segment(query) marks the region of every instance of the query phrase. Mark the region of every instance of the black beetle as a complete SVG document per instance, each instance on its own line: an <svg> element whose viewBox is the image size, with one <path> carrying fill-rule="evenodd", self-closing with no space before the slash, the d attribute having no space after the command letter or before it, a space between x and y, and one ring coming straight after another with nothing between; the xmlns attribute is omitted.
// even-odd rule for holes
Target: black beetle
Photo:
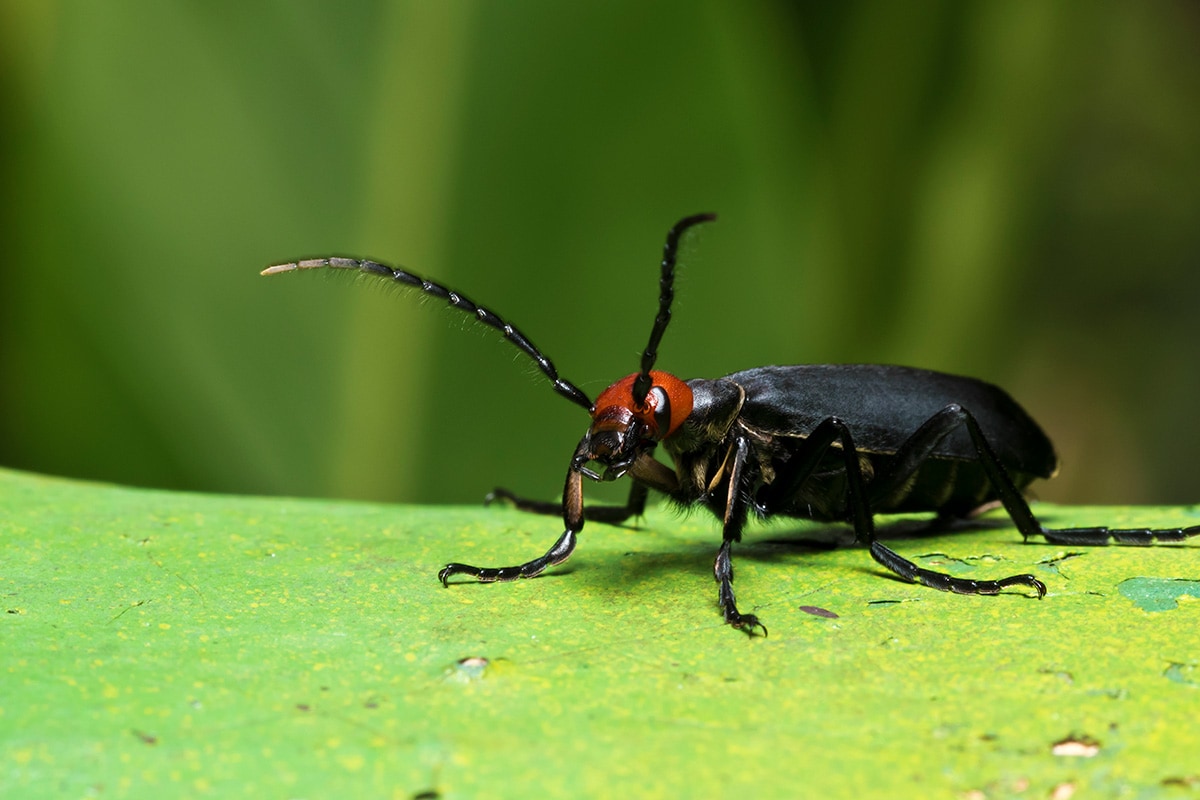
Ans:
<svg viewBox="0 0 1200 800"><path fill-rule="evenodd" d="M758 367L715 379L683 380L654 368L659 343L671 317L675 264L680 236L694 225L715 220L715 214L699 214L681 219L668 233L661 267L659 308L639 371L611 385L593 403L573 384L559 377L555 366L517 328L458 293L406 271L370 261L336 257L299 261L266 268L264 275L321 267L358 270L422 290L496 329L538 364L560 394L589 411L593 421L572 455L561 504L524 499L499 488L489 495L531 512L563 515L565 531L545 555L520 565L490 569L450 562L438 574L444 585L456 574L487 582L533 577L570 557L585 520L617 524L643 512L649 489L660 491L681 506L706 505L723 523L723 539L713 567L725 622L749 633L767 630L756 616L738 611L732 586L731 545L740 540L749 514L849 522L874 559L899 577L937 589L965 594L995 594L1010 586L1026 586L1042 598L1047 589L1034 575L1022 574L995 580L968 580L921 568L875 539L874 514L932 512L943 518L960 518L999 500L1022 535L1070 545L1139 544L1180 541L1200 533L1200 526L1170 529L1044 528L1037 520L1021 492L1035 479L1052 477L1058 466L1052 445L1038 425L1005 391L982 381L919 369L876 365L815 365ZM608 482L627 475L633 480L625 506L583 506L582 478ZM675 464L673 471L652 456L660 441Z"/></svg>

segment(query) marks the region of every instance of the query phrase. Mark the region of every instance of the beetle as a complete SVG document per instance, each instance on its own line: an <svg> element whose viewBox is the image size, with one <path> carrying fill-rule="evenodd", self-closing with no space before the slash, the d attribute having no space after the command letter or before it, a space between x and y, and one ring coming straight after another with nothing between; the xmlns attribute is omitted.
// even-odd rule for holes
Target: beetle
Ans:
<svg viewBox="0 0 1200 800"><path fill-rule="evenodd" d="M535 362L559 395L589 411L591 423L570 457L561 503L530 500L498 488L487 499L505 501L524 511L562 515L565 531L544 555L514 566L483 568L453 561L437 573L444 586L456 575L487 582L532 578L570 558L585 521L619 524L643 513L650 489L661 493L681 507L705 506L721 520L723 537L713 565L724 622L749 634L768 632L756 615L739 611L733 588L732 545L741 540L748 518L777 516L849 523L876 562L904 580L959 594L993 595L1011 587L1024 587L1041 599L1047 587L1030 573L991 580L970 580L920 567L877 540L873 518L879 514L933 512L941 519L961 518L998 501L1026 541L1039 536L1052 543L1082 546L1179 542L1200 533L1200 526L1164 529L1046 528L1034 516L1023 492L1035 480L1053 477L1059 464L1054 450L1043 430L1003 389L976 379L899 366L848 364L756 367L715 379L683 379L655 369L659 344L670 321L678 248L685 231L717 218L707 213L684 217L668 231L661 262L659 304L639 369L606 388L593 403L576 385L560 377L554 364L516 327L464 295L408 271L372 261L341 257L310 259L267 267L264 276L315 268L356 270L423 291L491 326ZM611 482L628 475L632 483L625 505L584 505L583 480ZM653 457L660 443L674 464L674 470Z"/></svg>

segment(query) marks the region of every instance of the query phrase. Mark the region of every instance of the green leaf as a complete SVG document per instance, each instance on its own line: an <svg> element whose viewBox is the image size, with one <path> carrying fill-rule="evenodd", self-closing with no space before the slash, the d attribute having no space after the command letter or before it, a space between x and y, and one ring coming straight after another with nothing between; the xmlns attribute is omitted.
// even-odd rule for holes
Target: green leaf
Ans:
<svg viewBox="0 0 1200 800"><path fill-rule="evenodd" d="M957 597L890 579L858 546L826 550L805 541L831 529L790 523L752 528L735 553L740 606L763 617L771 636L752 638L721 624L710 570L720 531L714 519L653 511L634 529L589 524L573 560L536 580L501 585L439 584L435 572L448 560L507 565L540 554L559 534L558 521L499 508L419 507L168 493L79 483L0 470L0 643L0 797L329 796L410 797L750 796L1044 797L1065 784L1088 796L1152 796L1196 785L1200 601L1181 591L1172 610L1148 611L1119 588L1131 579L1200 579L1200 559L1194 546L1078 549L1024 544L1001 514L969 532L894 539L893 547L924 565L981 578L1032 571L1050 587L1042 602L1016 592L994 597ZM1053 524L1175 525L1196 523L1197 509L1038 507Z"/></svg>

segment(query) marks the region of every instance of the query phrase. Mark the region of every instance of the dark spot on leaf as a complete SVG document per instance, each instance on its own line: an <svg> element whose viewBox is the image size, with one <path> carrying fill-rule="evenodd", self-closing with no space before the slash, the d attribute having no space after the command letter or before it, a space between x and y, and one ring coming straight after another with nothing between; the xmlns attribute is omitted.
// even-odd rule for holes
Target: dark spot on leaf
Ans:
<svg viewBox="0 0 1200 800"><path fill-rule="evenodd" d="M411 796L411 800L439 800L441 797L440 792L435 789L426 789L415 793Z"/></svg>
<svg viewBox="0 0 1200 800"><path fill-rule="evenodd" d="M295 708L302 712L307 712L311 710L310 705L306 704L296 704Z"/></svg>
<svg viewBox="0 0 1200 800"><path fill-rule="evenodd" d="M799 610L812 615L832 619L840 618L838 614L830 610L819 607L805 605L807 606L800 606Z"/></svg>
<svg viewBox="0 0 1200 800"><path fill-rule="evenodd" d="M1164 778L1161 782L1163 786L1171 786L1185 788L1189 789L1200 788L1200 774L1193 774L1184 776Z"/></svg>
<svg viewBox="0 0 1200 800"><path fill-rule="evenodd" d="M151 734L136 729L132 729L132 734L145 744L152 746L158 743L157 737Z"/></svg>

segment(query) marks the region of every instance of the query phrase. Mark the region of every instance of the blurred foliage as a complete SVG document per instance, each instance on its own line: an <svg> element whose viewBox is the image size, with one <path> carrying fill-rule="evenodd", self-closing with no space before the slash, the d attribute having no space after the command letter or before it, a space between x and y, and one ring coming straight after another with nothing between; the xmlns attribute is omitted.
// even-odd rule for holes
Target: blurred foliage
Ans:
<svg viewBox="0 0 1200 800"><path fill-rule="evenodd" d="M715 376L763 363L893 361L976 375L1006 386L1046 426L1064 459L1062 476L1038 490L1048 500L1195 502L1200 482L1189 466L1200 447L1200 316L1193 312L1200 283L1200 10L1188 2L773 3L695 2L143 3L10 2L0 5L0 101L3 105L0 300L0 464L159 487L432 501L476 501L496 483L553 498L586 419L506 344L451 312L431 312L414 298L313 275L263 280L260 267L301 256L344 252L399 263L448 283L513 320L589 395L635 368L656 304L656 263L665 229L683 214L713 209L722 219L688 244L674 320L659 365L683 376Z"/></svg>

